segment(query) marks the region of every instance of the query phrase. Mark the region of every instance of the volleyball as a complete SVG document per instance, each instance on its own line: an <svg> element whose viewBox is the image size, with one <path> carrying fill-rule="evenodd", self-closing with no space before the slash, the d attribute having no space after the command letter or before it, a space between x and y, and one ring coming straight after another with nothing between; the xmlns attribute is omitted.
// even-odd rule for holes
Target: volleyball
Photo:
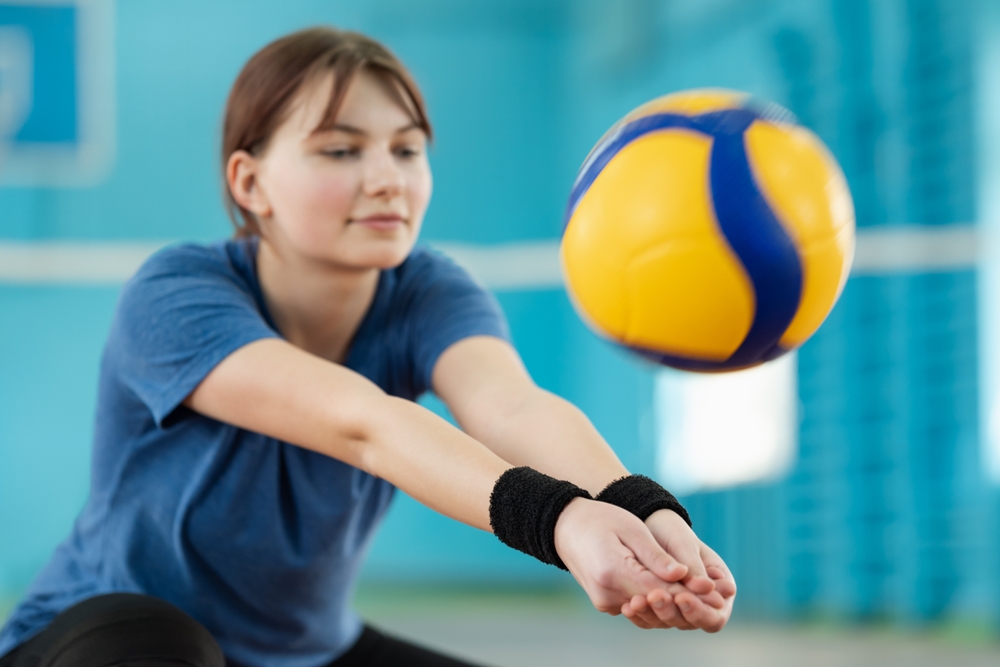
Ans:
<svg viewBox="0 0 1000 667"><path fill-rule="evenodd" d="M849 273L854 251L854 209L843 172L823 143L779 105L759 103L746 93L724 90L694 90L664 96L637 108L612 127L587 156L573 185L565 215L560 254L568 291L583 319L604 336L659 363L685 370L707 372L730 371L758 365L799 347L817 330L839 297Z"/></svg>

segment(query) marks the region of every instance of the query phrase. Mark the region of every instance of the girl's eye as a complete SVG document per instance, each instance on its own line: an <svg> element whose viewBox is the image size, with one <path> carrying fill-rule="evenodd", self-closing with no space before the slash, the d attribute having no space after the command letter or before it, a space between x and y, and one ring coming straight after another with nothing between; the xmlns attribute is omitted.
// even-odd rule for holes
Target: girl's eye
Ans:
<svg viewBox="0 0 1000 667"><path fill-rule="evenodd" d="M405 158L411 158L416 156L420 153L416 148L408 146L403 146L396 149L395 148L395 152L398 157Z"/></svg>
<svg viewBox="0 0 1000 667"><path fill-rule="evenodd" d="M326 156L335 159L345 159L358 156L360 154L360 150L356 148L334 148L325 150L321 151L321 153Z"/></svg>

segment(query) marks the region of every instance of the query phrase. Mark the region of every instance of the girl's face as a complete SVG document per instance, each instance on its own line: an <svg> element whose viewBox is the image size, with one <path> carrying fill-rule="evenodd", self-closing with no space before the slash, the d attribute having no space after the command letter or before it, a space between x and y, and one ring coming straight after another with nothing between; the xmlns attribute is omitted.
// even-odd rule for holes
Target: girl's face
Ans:
<svg viewBox="0 0 1000 667"><path fill-rule="evenodd" d="M287 120L276 131L261 155L249 157L245 168L252 172L246 207L258 217L265 241L302 257L348 268L390 268L398 265L407 257L417 238L433 187L426 151L426 135L392 97L381 80L362 70L352 78L332 130L314 131L321 121L333 86L333 75L327 76L303 91ZM234 195L241 184L232 164L235 156L230 161L230 183L237 179Z"/></svg>

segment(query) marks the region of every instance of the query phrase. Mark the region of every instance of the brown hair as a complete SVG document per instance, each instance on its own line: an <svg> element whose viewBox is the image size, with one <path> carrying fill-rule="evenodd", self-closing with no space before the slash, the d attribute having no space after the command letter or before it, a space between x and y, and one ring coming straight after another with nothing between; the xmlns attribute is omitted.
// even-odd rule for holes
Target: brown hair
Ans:
<svg viewBox="0 0 1000 667"><path fill-rule="evenodd" d="M314 131L330 129L354 75L363 68L382 80L393 97L412 117L414 122L432 139L432 132L422 95L409 72L389 50L374 40L358 33L327 27L314 27L290 34L270 43L251 57L238 76L230 92L225 109L222 140L222 164L224 180L227 162L234 152L244 150L252 154L262 151L273 134L285 119L296 96L305 84L321 74L330 73L334 75L333 89L322 120ZM224 189L225 205L239 237L260 234L260 229L254 216L236 202L227 185Z"/></svg>

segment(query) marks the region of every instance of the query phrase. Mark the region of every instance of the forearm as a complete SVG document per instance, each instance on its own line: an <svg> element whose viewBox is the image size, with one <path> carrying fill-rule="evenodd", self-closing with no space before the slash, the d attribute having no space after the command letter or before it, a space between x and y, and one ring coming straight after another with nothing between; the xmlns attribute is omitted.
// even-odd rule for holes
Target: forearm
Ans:
<svg viewBox="0 0 1000 667"><path fill-rule="evenodd" d="M511 465L468 435L419 405L402 399L385 397L377 419L373 420L368 440L361 446L363 470L387 480L421 503L447 516L487 531L491 530L489 515L489 498L496 481Z"/></svg>
<svg viewBox="0 0 1000 667"><path fill-rule="evenodd" d="M628 474L628 471L582 411L569 402L540 388L533 388L517 404L504 411L488 422L470 431L471 435L484 444L504 460L515 466L527 465L556 478L572 481L595 495L613 480Z"/></svg>

